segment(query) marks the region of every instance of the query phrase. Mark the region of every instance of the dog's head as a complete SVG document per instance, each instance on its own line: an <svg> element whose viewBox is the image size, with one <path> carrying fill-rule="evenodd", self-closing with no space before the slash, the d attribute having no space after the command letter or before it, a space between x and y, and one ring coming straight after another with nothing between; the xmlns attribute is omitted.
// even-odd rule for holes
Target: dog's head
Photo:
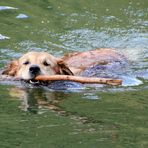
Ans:
<svg viewBox="0 0 148 148"><path fill-rule="evenodd" d="M51 55L45 52L29 52L25 54L22 57L17 60L11 62L8 66L3 72L3 74L14 76L16 76L22 79L27 80L34 79L36 76L41 75L51 75L60 74L73 75L73 74L70 70L64 63L62 60L58 59Z"/></svg>

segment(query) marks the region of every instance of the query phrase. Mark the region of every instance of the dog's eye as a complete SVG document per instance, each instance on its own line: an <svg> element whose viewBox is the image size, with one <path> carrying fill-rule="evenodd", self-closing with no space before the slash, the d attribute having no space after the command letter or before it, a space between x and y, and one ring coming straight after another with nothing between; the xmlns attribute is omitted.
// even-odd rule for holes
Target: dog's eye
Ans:
<svg viewBox="0 0 148 148"><path fill-rule="evenodd" d="M47 61L44 61L43 64L45 66L50 66L49 62L48 64Z"/></svg>
<svg viewBox="0 0 148 148"><path fill-rule="evenodd" d="M27 61L26 61L22 64L27 65L31 62Z"/></svg>

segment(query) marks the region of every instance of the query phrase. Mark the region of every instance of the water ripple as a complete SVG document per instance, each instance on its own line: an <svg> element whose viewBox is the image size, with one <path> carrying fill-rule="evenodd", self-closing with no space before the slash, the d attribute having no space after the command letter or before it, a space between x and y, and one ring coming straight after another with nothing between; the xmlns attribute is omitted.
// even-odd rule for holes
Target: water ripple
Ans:
<svg viewBox="0 0 148 148"><path fill-rule="evenodd" d="M105 47L121 49L130 48L137 48L144 49L146 50L148 46L148 42L147 33L135 33L138 31L132 29L127 31L123 29L124 30L118 28L110 29L111 28L104 29L103 27L101 31L97 31L88 29L84 28L86 29L80 29L69 31L65 34L60 36L59 39L63 44L65 47L73 49L74 51L81 50L79 51L84 51L92 49Z"/></svg>
<svg viewBox="0 0 148 148"><path fill-rule="evenodd" d="M11 38L6 36L5 36L1 34L0 35L0 40L9 39Z"/></svg>
<svg viewBox="0 0 148 148"><path fill-rule="evenodd" d="M0 11L5 10L13 10L18 9L18 8L7 6L0 6Z"/></svg>

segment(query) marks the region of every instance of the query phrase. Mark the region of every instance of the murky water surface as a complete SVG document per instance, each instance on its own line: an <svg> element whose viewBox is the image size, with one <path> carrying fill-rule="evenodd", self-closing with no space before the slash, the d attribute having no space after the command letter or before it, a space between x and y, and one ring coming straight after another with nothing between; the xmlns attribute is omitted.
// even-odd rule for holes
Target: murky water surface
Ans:
<svg viewBox="0 0 148 148"><path fill-rule="evenodd" d="M135 147L140 148L148 147L148 120L147 116L148 108L147 102L148 94L148 19L148 4L147 0L109 0L97 0L93 1L89 0L63 0L59 1L47 0L33 0L29 1L9 0L0 0L0 68L13 59L17 58L29 51L46 51L58 57L62 56L67 53L75 51L85 51L97 48L114 48L128 57L129 61L129 65L128 70L119 72L118 76L123 79L123 85L118 87L99 85L84 85L76 83L67 83L58 88L53 85L49 88L45 87L26 86L25 84L10 83L0 84L0 118L1 116L0 126L1 130L0 135L0 147L78 147L97 147ZM117 70L115 68L114 71L105 72L111 74Z"/></svg>

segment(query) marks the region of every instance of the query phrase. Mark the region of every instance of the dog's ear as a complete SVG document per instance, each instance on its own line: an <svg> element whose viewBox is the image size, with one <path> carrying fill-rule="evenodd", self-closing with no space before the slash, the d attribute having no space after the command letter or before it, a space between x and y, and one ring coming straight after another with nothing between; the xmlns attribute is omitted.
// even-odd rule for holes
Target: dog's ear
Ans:
<svg viewBox="0 0 148 148"><path fill-rule="evenodd" d="M74 75L72 72L64 62L63 60L58 60L57 65L58 63L59 70L59 74L68 75Z"/></svg>
<svg viewBox="0 0 148 148"><path fill-rule="evenodd" d="M15 76L17 72L19 64L18 65L18 60L12 60L14 61L10 62L2 72L2 74L6 75Z"/></svg>

